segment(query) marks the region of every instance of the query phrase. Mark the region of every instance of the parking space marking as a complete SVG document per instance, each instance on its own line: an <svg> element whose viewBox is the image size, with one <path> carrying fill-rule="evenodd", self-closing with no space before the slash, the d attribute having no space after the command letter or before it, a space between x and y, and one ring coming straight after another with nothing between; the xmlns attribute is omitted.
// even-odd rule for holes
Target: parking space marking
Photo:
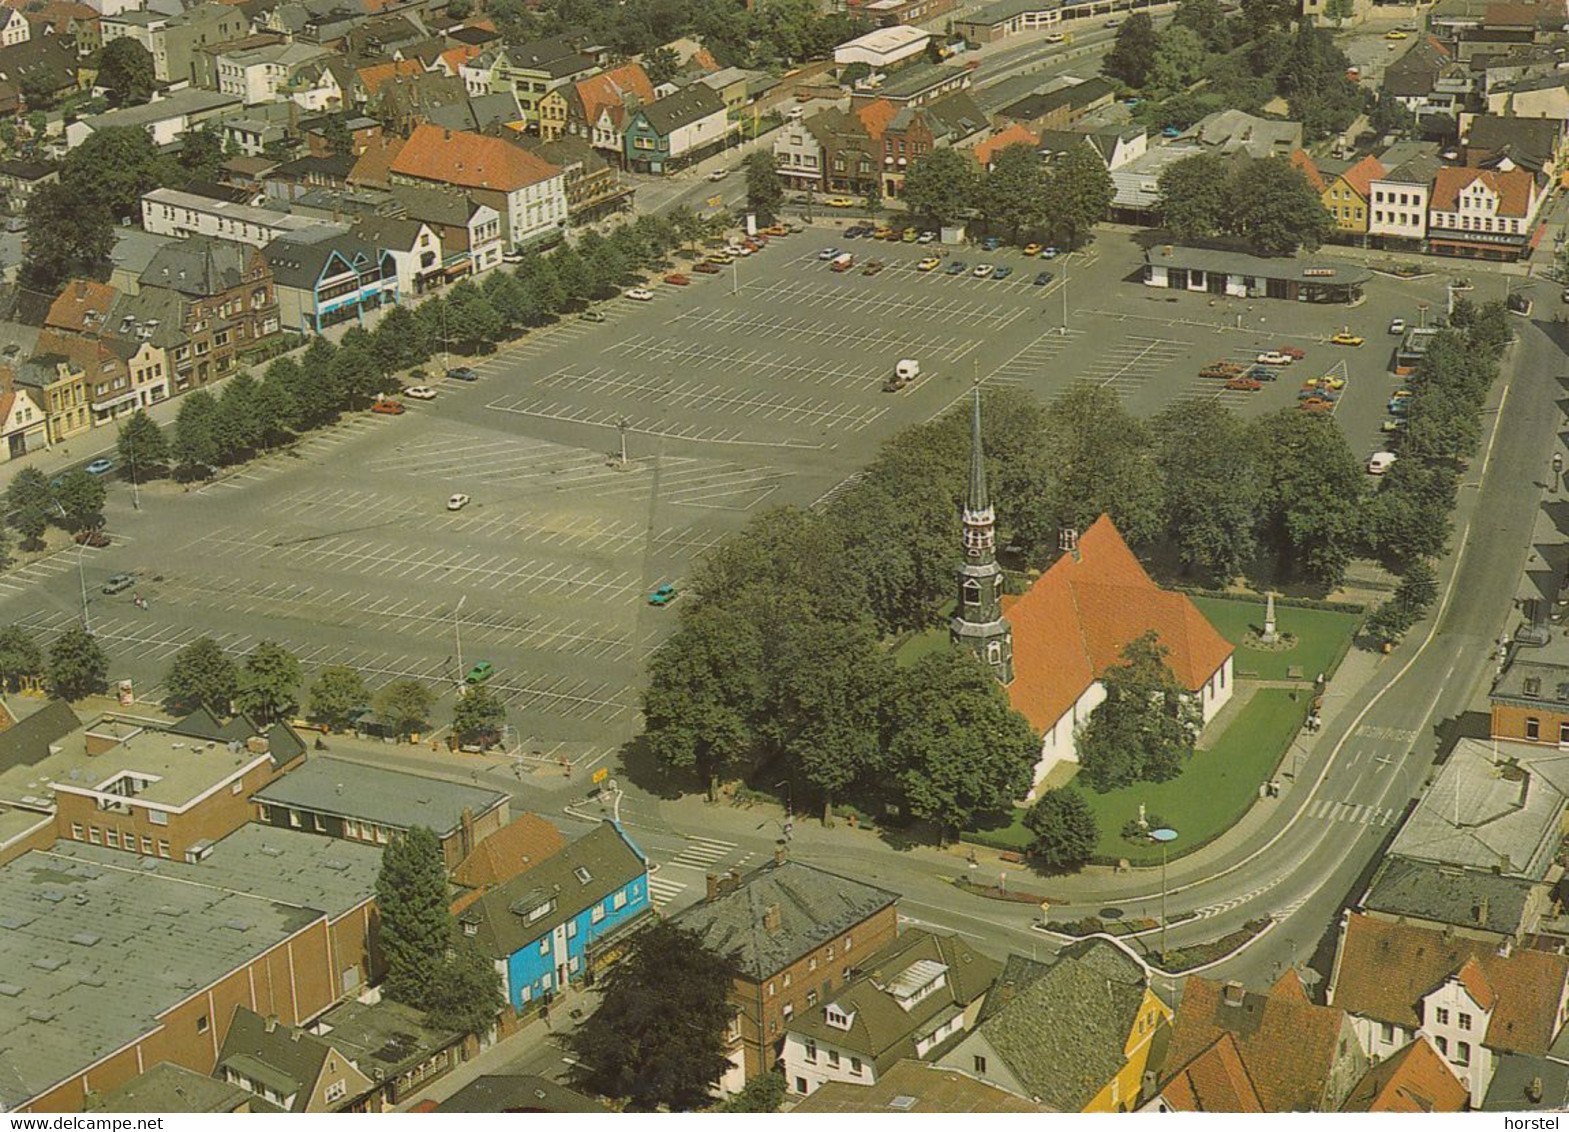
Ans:
<svg viewBox="0 0 1569 1132"><path fill-rule="evenodd" d="M1120 394L1132 391L1165 372L1171 362L1193 347L1191 342L1129 334L1123 341L1106 347L1094 362L1084 368L1074 384L1113 389Z"/></svg>
<svg viewBox="0 0 1569 1132"><path fill-rule="evenodd" d="M765 351L717 344L706 344L686 338L663 338L652 335L641 335L622 339L604 351L636 359L666 362L681 368L718 368L776 380L780 379L838 386L864 391L874 389L880 380L881 365L824 362L816 357Z"/></svg>
<svg viewBox="0 0 1569 1132"><path fill-rule="evenodd" d="M955 335L921 333L893 325L882 325L870 328L821 320L712 307L697 311L684 312L673 320L684 328L738 335L750 340L806 341L822 345L862 348L906 355L963 355L979 341ZM815 371L821 363L809 360L804 363L808 372Z"/></svg>
<svg viewBox="0 0 1569 1132"><path fill-rule="evenodd" d="M1002 386L1022 386L1041 375L1042 371L1072 342L1086 332L1069 328L1067 335L1056 329L1046 331L1001 364L987 376L986 383Z"/></svg>
<svg viewBox="0 0 1569 1132"><path fill-rule="evenodd" d="M890 321L907 320L915 324L925 323L946 326L970 326L999 331L1024 315L1025 307L1010 308L998 304L910 295L895 291L865 290L801 280L787 280L776 284L743 286L742 291L774 304L830 309L837 312L869 313Z"/></svg>

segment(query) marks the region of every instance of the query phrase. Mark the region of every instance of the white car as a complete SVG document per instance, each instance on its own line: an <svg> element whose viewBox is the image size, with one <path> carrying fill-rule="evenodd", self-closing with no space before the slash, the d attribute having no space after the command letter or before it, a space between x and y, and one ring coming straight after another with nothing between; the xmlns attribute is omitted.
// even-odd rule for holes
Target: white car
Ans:
<svg viewBox="0 0 1569 1132"><path fill-rule="evenodd" d="M436 390L427 386L420 385L402 389L402 396L410 399L426 401L433 400L438 396Z"/></svg>
<svg viewBox="0 0 1569 1132"><path fill-rule="evenodd" d="M1257 364L1271 366L1280 366L1289 365L1293 360L1291 356L1277 351L1267 351L1257 355L1256 360Z"/></svg>
<svg viewBox="0 0 1569 1132"><path fill-rule="evenodd" d="M717 182L723 180L728 176L729 169L717 169L708 174L708 180L712 182Z"/></svg>
<svg viewBox="0 0 1569 1132"><path fill-rule="evenodd" d="M829 247L821 250L818 254L819 261L828 261L837 257L840 253L837 248Z"/></svg>
<svg viewBox="0 0 1569 1132"><path fill-rule="evenodd" d="M456 493L451 496L447 502L446 507L447 511L461 511L471 500L471 496L461 493Z"/></svg>
<svg viewBox="0 0 1569 1132"><path fill-rule="evenodd" d="M1049 44L1056 44L1064 42L1066 38L1065 34L1061 32L1054 32L1049 34L1045 38L1045 42Z"/></svg>
<svg viewBox="0 0 1569 1132"><path fill-rule="evenodd" d="M653 292L645 288L640 287L636 287L626 291L625 294L628 298L639 301L648 301L652 300L654 296Z"/></svg>
<svg viewBox="0 0 1569 1132"><path fill-rule="evenodd" d="M750 256L754 254L753 249L743 244L730 244L725 247L724 252L733 257L742 258Z"/></svg>
<svg viewBox="0 0 1569 1132"><path fill-rule="evenodd" d="M1402 335L1406 332L1407 326L1406 321L1400 318L1396 318L1391 321L1388 328L1388 333L1392 335Z"/></svg>
<svg viewBox="0 0 1569 1132"><path fill-rule="evenodd" d="M994 265L983 263L978 265L973 269L972 274L975 278L989 278L993 273L995 269Z"/></svg>
<svg viewBox="0 0 1569 1132"><path fill-rule="evenodd" d="M918 244L929 244L933 242L937 239L937 233L933 231L928 230L920 233L917 240Z"/></svg>

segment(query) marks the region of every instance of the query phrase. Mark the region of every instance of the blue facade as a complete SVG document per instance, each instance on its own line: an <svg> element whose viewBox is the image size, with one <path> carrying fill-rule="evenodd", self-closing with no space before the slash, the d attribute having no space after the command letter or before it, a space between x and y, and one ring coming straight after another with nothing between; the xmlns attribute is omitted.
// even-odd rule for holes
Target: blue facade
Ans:
<svg viewBox="0 0 1569 1132"><path fill-rule="evenodd" d="M650 125L645 115L639 112L630 121L624 133L625 158L633 169L653 173L662 173L670 158L668 137L660 134Z"/></svg>

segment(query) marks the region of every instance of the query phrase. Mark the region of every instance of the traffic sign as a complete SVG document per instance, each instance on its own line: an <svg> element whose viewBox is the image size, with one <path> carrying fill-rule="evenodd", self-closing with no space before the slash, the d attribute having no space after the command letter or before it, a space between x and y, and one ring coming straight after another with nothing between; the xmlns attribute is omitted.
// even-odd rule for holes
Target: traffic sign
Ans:
<svg viewBox="0 0 1569 1132"><path fill-rule="evenodd" d="M609 774L609 769L606 767L601 767L592 774L592 783L598 784L606 780Z"/></svg>

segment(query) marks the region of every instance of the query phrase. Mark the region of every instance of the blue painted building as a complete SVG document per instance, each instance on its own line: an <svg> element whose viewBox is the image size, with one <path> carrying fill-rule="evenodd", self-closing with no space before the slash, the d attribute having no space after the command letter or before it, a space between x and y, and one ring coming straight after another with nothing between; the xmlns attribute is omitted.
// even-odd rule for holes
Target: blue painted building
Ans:
<svg viewBox="0 0 1569 1132"><path fill-rule="evenodd" d="M629 937L655 915L649 896L647 859L615 822L607 822L482 896L458 914L460 926L496 963L503 974L505 994L517 1011L588 977L615 959Z"/></svg>
<svg viewBox="0 0 1569 1132"><path fill-rule="evenodd" d="M723 148L727 134L727 114L724 102L718 93L699 81L681 90L637 109L630 117L624 132L624 156L628 167L637 172L661 174L682 168Z"/></svg>

